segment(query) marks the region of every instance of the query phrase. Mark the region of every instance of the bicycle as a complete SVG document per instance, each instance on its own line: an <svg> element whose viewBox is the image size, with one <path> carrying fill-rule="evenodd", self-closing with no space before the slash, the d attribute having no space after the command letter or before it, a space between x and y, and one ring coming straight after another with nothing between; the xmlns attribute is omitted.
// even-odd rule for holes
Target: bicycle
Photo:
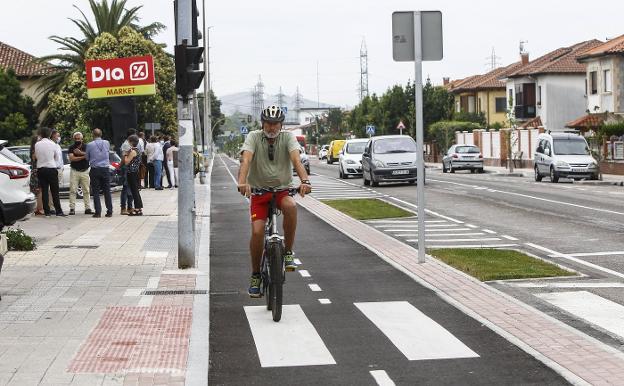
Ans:
<svg viewBox="0 0 624 386"><path fill-rule="evenodd" d="M272 317L275 322L279 322L282 314L283 286L285 279L285 266L283 257L285 252L284 237L280 235L277 229L277 218L280 212L277 208L276 199L276 194L286 190L290 196L294 196L298 191L297 187L279 190L275 189L252 189L252 195L259 195L267 193L272 195L269 207L268 218L265 227L265 238L264 247L261 264L262 296L266 296L267 310L272 311Z"/></svg>

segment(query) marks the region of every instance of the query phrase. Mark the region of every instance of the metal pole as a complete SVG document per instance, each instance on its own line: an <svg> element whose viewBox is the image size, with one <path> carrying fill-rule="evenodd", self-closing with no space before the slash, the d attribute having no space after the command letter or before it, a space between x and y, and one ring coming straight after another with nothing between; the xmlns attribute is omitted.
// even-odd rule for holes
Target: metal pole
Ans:
<svg viewBox="0 0 624 386"><path fill-rule="evenodd" d="M194 190L193 155L193 100L192 96L188 94L188 100L184 101L183 96L178 96L177 110L178 114L179 154L178 152L179 164L178 215L178 268L195 268L194 216L195 215ZM182 44L184 40L191 43L192 37L192 0L177 0L177 35L176 40L177 44Z"/></svg>
<svg viewBox="0 0 624 386"><path fill-rule="evenodd" d="M425 172L423 154L424 154L423 131L424 133L423 124L422 65L421 16L420 12L414 12L414 37L415 69L415 95L416 127L417 157L417 205L418 227L418 263L425 263L425 197L424 184L425 180L424 175Z"/></svg>
<svg viewBox="0 0 624 386"><path fill-rule="evenodd" d="M202 12L204 35L204 69L205 73L204 80L204 135L206 148L203 150L206 157L206 160L209 159L210 153L212 149L212 136L211 113L211 95L210 91L211 87L210 80L210 58L209 51L210 47L209 42L209 29L211 28L206 26L206 13L205 0L202 1Z"/></svg>

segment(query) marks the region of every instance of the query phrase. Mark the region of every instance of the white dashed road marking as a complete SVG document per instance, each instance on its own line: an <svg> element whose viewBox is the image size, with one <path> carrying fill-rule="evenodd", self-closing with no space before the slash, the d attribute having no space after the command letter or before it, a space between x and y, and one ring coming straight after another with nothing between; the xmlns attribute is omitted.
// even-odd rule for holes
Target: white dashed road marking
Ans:
<svg viewBox="0 0 624 386"><path fill-rule="evenodd" d="M370 371L371 376L375 379L377 385L382 386L395 386L395 384L386 372L387 371L381 370L373 370L375 371Z"/></svg>
<svg viewBox="0 0 624 386"><path fill-rule="evenodd" d="M322 290L320 286L316 284L310 284L308 285L310 289L314 292L321 292Z"/></svg>
<svg viewBox="0 0 624 386"><path fill-rule="evenodd" d="M299 274L303 277L311 277L310 273L306 270L298 270Z"/></svg>
<svg viewBox="0 0 624 386"><path fill-rule="evenodd" d="M330 299L322 298L320 299L318 299L320 303L325 305L327 304L331 304L331 300Z"/></svg>

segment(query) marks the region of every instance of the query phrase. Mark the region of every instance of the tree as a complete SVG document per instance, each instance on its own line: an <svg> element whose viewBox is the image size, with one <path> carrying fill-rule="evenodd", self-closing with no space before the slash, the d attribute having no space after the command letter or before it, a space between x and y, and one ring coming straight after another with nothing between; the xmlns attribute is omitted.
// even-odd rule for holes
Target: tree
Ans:
<svg viewBox="0 0 624 386"><path fill-rule="evenodd" d="M123 27L116 37L108 33L104 33L97 37L85 54L85 59L103 59L147 55L153 55L156 78L157 95L136 97L139 127L145 122L161 122L162 133L171 134L177 133L177 117L174 86L175 72L173 60L160 46L129 27ZM110 138L112 127L110 108L107 100L95 100L87 98L86 80L84 71L72 71L59 91L50 95L48 114L48 121L61 131L63 137L69 138L75 129L88 130L97 127L102 129L106 137Z"/></svg>
<svg viewBox="0 0 624 386"><path fill-rule="evenodd" d="M330 132L335 132L340 133L342 124L343 116L342 110L339 108L333 108L329 110L327 118L327 124Z"/></svg>
<svg viewBox="0 0 624 386"><path fill-rule="evenodd" d="M217 98L212 89L211 88L210 93L211 115L210 113L212 128L212 137L214 142L219 135L223 134L221 128L226 120L225 121L225 116L221 111L221 106L222 102ZM197 96L199 103L199 110L200 120L203 126L204 112L204 94L200 92ZM240 121L236 123L238 125Z"/></svg>
<svg viewBox="0 0 624 386"><path fill-rule="evenodd" d="M34 101L29 97L22 95L22 89L13 69L4 70L0 68L0 127L1 139L12 141L24 138L30 136L37 124L38 118L34 108Z"/></svg>
<svg viewBox="0 0 624 386"><path fill-rule="evenodd" d="M141 34L144 38L148 40L166 28L162 23L152 23L145 26L139 25L138 13L142 6L126 9L126 0L112 0L109 5L108 0L96 1L98 0L88 0L91 9L95 25L91 23L83 11L79 8L74 6L82 15L83 19L70 19L79 29L83 35L81 38L53 36L49 38L60 45L59 53L42 57L40 61L46 64L53 62L58 70L44 76L40 79L38 89L41 93L42 97L37 107L41 111L47 107L51 94L58 92L68 83L73 72L80 72L84 70L84 63L87 58L87 52L99 36L106 32L117 38L124 27L129 27Z"/></svg>

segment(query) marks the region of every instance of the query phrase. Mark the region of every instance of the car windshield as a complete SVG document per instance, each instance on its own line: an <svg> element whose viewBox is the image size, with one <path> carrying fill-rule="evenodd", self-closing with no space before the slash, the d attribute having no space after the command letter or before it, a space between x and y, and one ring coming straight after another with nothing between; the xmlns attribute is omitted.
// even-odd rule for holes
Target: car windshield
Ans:
<svg viewBox="0 0 624 386"><path fill-rule="evenodd" d="M348 143L346 147L346 153L353 154L362 154L367 144L367 142L357 142L353 143Z"/></svg>
<svg viewBox="0 0 624 386"><path fill-rule="evenodd" d="M117 163L121 162L121 158L116 153L112 152L110 152L109 155L109 162L111 163L115 162Z"/></svg>
<svg viewBox="0 0 624 386"><path fill-rule="evenodd" d="M457 146L455 152L459 154L474 153L480 153L479 149L477 147L473 146Z"/></svg>
<svg viewBox="0 0 624 386"><path fill-rule="evenodd" d="M582 139L554 139L554 153L558 155L590 155L589 149L586 142Z"/></svg>
<svg viewBox="0 0 624 386"><path fill-rule="evenodd" d="M5 157L14 162L21 163L26 163L28 162L21 157L17 155L10 150L4 147L0 146L0 153L2 153Z"/></svg>
<svg viewBox="0 0 624 386"><path fill-rule="evenodd" d="M374 153L378 154L401 153L412 153L416 152L416 145L414 141L410 138L389 138L385 139L381 139L374 142Z"/></svg>

